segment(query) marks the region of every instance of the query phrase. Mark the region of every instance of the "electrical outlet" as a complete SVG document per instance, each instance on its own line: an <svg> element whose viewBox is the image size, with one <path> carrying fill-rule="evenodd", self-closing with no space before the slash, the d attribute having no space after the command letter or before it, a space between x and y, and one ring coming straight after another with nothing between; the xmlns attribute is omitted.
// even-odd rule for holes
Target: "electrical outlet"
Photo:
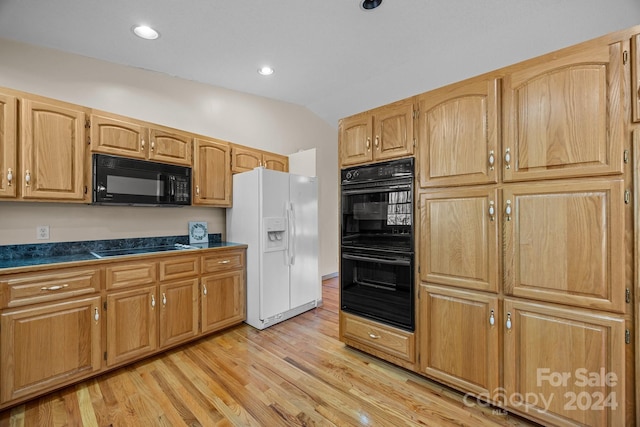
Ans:
<svg viewBox="0 0 640 427"><path fill-rule="evenodd" d="M37 226L37 239L40 240L48 240L49 238L49 226L47 225L40 225L42 226Z"/></svg>

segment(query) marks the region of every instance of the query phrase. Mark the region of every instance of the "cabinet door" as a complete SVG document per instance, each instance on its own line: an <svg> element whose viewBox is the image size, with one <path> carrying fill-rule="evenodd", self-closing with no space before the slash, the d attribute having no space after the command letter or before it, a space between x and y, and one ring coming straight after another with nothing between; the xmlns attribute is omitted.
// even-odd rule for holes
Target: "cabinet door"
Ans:
<svg viewBox="0 0 640 427"><path fill-rule="evenodd" d="M21 167L22 197L26 199L52 199L84 201L86 188L85 181L85 113L80 108L74 109L67 104L24 99L22 103L21 128Z"/></svg>
<svg viewBox="0 0 640 427"><path fill-rule="evenodd" d="M244 271L238 270L207 276L202 278L202 295L201 299L202 309L202 333L215 331L234 324L240 323L246 319L245 294L245 286Z"/></svg>
<svg viewBox="0 0 640 427"><path fill-rule="evenodd" d="M388 105L375 110L374 115L374 135L373 148L375 160L383 160L412 155L414 150L413 123L413 115L414 113L412 101L404 101Z"/></svg>
<svg viewBox="0 0 640 427"><path fill-rule="evenodd" d="M625 264L624 195L622 180L585 180L577 181L514 185L505 187L503 191L503 211L510 205L511 215L504 214L504 275L505 293L521 297L620 312L624 311Z"/></svg>
<svg viewBox="0 0 640 427"><path fill-rule="evenodd" d="M504 383L508 406L536 417L545 424L586 426L623 426L625 417L624 320L622 316L599 314L573 308L563 308L547 304L535 304L506 298L504 305Z"/></svg>
<svg viewBox="0 0 640 427"><path fill-rule="evenodd" d="M181 342L196 336L198 333L198 319L199 315L198 306L198 279L187 280L160 285L160 323L159 334L160 340L159 345L161 348Z"/></svg>
<svg viewBox="0 0 640 427"><path fill-rule="evenodd" d="M107 365L111 366L137 359L157 349L157 315L156 308L158 304L155 285L126 291L116 292L107 295Z"/></svg>
<svg viewBox="0 0 640 427"><path fill-rule="evenodd" d="M635 122L640 122L640 34L637 34L632 37L632 53L633 63L631 68L632 72L632 81L631 79L632 87L632 120Z"/></svg>
<svg viewBox="0 0 640 427"><path fill-rule="evenodd" d="M288 157L274 154L270 153L263 153L263 165L268 169L285 172L288 172Z"/></svg>
<svg viewBox="0 0 640 427"><path fill-rule="evenodd" d="M601 45L537 64L506 75L504 79L504 104L503 176L505 181L540 179L622 173L623 167L624 68L622 42L609 45Z"/></svg>
<svg viewBox="0 0 640 427"><path fill-rule="evenodd" d="M91 114L91 151L107 154L119 155L131 158L146 159L146 148L148 137L148 129L141 124L134 121L114 116L112 117L100 114Z"/></svg>
<svg viewBox="0 0 640 427"><path fill-rule="evenodd" d="M194 192L195 196L193 199L193 205L208 205L226 207L230 207L232 203L232 183L231 160L231 149L228 142L210 140L194 139Z"/></svg>
<svg viewBox="0 0 640 427"><path fill-rule="evenodd" d="M459 189L420 194L420 276L422 281L439 284L456 286L471 289L498 292L498 203L496 188L461 188Z"/></svg>
<svg viewBox="0 0 640 427"><path fill-rule="evenodd" d="M154 128L150 128L149 139L148 156L149 160L166 163L171 163L192 167L192 140L191 136L174 131L170 131Z"/></svg>
<svg viewBox="0 0 640 427"><path fill-rule="evenodd" d="M499 385L499 330L500 332L498 297L482 293L459 290L422 284L421 289L419 318L421 323L420 358L420 369L425 374L464 391L491 396Z"/></svg>
<svg viewBox="0 0 640 427"><path fill-rule="evenodd" d="M262 152L245 147L237 146L232 146L232 173L238 173L251 170L262 165Z"/></svg>
<svg viewBox="0 0 640 427"><path fill-rule="evenodd" d="M0 350L2 369L2 380L0 384L0 401L5 402L42 392L90 375L101 368L102 355L101 346L101 304L99 296L95 296L29 308L6 311L1 316Z"/></svg>
<svg viewBox="0 0 640 427"><path fill-rule="evenodd" d="M342 167L369 162L373 160L373 154L371 136L373 132L373 117L367 113L358 115L342 119L339 128L339 139L340 163Z"/></svg>
<svg viewBox="0 0 640 427"><path fill-rule="evenodd" d="M420 97L419 104L418 143L420 155L420 163L419 178L421 187L497 183L497 163L500 157L498 150L498 117L499 113L498 102L498 79L483 79L459 86L432 91Z"/></svg>
<svg viewBox="0 0 640 427"><path fill-rule="evenodd" d="M15 97L0 93L0 198L6 197L15 198L17 195L17 189L16 178L18 177L17 162L17 102Z"/></svg>

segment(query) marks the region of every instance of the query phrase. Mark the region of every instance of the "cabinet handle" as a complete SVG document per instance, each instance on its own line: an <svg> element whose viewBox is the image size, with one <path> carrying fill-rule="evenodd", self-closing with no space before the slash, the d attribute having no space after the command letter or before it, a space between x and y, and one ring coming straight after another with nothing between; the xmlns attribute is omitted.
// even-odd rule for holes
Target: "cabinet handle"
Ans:
<svg viewBox="0 0 640 427"><path fill-rule="evenodd" d="M512 327L511 314L510 312L507 313L506 328L507 330L511 330Z"/></svg>
<svg viewBox="0 0 640 427"><path fill-rule="evenodd" d="M222 260L224 261L219 261L218 264L229 264L230 262L230 260Z"/></svg>
<svg viewBox="0 0 640 427"><path fill-rule="evenodd" d="M490 170L494 170L495 159L494 150L490 150L488 159L489 167Z"/></svg>
<svg viewBox="0 0 640 427"><path fill-rule="evenodd" d="M379 136L376 136L375 141L375 143L376 149L380 150L379 149Z"/></svg>
<svg viewBox="0 0 640 427"><path fill-rule="evenodd" d="M505 151L504 159L505 163L505 167L506 169L510 169L511 168L510 164L511 158L510 148L506 148Z"/></svg>
<svg viewBox="0 0 640 427"><path fill-rule="evenodd" d="M488 212L490 219L490 221L494 221L495 219L495 210L494 201L489 201L489 205Z"/></svg>
<svg viewBox="0 0 640 427"><path fill-rule="evenodd" d="M371 141L369 136L368 138L367 136L366 145L367 150L369 150L371 145Z"/></svg>
<svg viewBox="0 0 640 427"><path fill-rule="evenodd" d="M145 141L143 138L141 141L141 151L144 151L145 147Z"/></svg>
<svg viewBox="0 0 640 427"><path fill-rule="evenodd" d="M156 303L155 298L155 296L153 295L151 295L151 307L154 308L155 308Z"/></svg>
<svg viewBox="0 0 640 427"><path fill-rule="evenodd" d="M200 197L199 196L200 194L199 185L196 185L196 196Z"/></svg>
<svg viewBox="0 0 640 427"><path fill-rule="evenodd" d="M489 323L491 326L495 325L494 309L490 311Z"/></svg>
<svg viewBox="0 0 640 427"><path fill-rule="evenodd" d="M97 307L94 307L94 319L97 323L99 321L100 317L99 311Z"/></svg>
<svg viewBox="0 0 640 427"><path fill-rule="evenodd" d="M206 285L203 285L203 295L205 295L206 296L208 292L207 289Z"/></svg>
<svg viewBox="0 0 640 427"><path fill-rule="evenodd" d="M506 218L507 221L511 221L512 208L510 199L509 201L508 199L506 202L505 212Z"/></svg>
<svg viewBox="0 0 640 427"><path fill-rule="evenodd" d="M28 188L30 185L31 175L29 170L26 170L25 175L25 184Z"/></svg>
<svg viewBox="0 0 640 427"><path fill-rule="evenodd" d="M382 337L379 335L375 334L371 332L368 333L368 334L370 338L375 339L379 339Z"/></svg>
<svg viewBox="0 0 640 427"><path fill-rule="evenodd" d="M155 141L151 141L150 148L150 149L153 153L155 146Z"/></svg>
<svg viewBox="0 0 640 427"><path fill-rule="evenodd" d="M70 285L67 284L62 284L64 285L56 285L48 287L42 287L41 290L44 291L55 291L66 288Z"/></svg>
<svg viewBox="0 0 640 427"><path fill-rule="evenodd" d="M7 175L8 186L12 186L13 172L11 168L8 168Z"/></svg>
<svg viewBox="0 0 640 427"><path fill-rule="evenodd" d="M166 294L164 293L162 293L162 301L163 307L166 306L167 302Z"/></svg>

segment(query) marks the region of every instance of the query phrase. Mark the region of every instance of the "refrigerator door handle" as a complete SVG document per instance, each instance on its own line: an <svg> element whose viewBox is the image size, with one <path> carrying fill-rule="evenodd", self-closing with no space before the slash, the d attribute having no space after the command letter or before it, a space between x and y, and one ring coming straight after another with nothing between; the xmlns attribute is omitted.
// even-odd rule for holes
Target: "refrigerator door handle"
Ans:
<svg viewBox="0 0 640 427"><path fill-rule="evenodd" d="M290 219L289 223L290 235L289 243L290 251L290 265L295 265L296 251L296 228L295 206L292 202L290 205Z"/></svg>

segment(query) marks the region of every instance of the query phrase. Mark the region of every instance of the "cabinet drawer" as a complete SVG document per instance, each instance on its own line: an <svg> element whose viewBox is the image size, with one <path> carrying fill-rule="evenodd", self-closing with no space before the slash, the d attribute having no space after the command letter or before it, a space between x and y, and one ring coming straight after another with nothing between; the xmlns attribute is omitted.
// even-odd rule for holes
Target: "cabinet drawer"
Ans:
<svg viewBox="0 0 640 427"><path fill-rule="evenodd" d="M193 277L199 274L200 268L200 258L197 256L188 256L184 257L176 257L164 259L159 261L159 277L160 281L179 279Z"/></svg>
<svg viewBox="0 0 640 427"><path fill-rule="evenodd" d="M341 313L341 319L342 327L341 335L347 338L358 342L372 348L410 362L415 362L415 341L414 334L375 322L343 313Z"/></svg>
<svg viewBox="0 0 640 427"><path fill-rule="evenodd" d="M226 251L205 256L202 259L202 273L210 273L235 269L243 268L245 263L244 260L245 254L244 250L237 250L233 251Z"/></svg>
<svg viewBox="0 0 640 427"><path fill-rule="evenodd" d="M2 307L14 307L69 298L99 292L100 288L100 279L99 270L92 269L74 270L63 269L36 274L25 274L7 277L0 280L0 285L4 290L2 300Z"/></svg>
<svg viewBox="0 0 640 427"><path fill-rule="evenodd" d="M111 290L146 284L151 284L156 282L157 278L157 264L154 262L133 262L129 263L119 263L105 268L105 273L106 289Z"/></svg>

